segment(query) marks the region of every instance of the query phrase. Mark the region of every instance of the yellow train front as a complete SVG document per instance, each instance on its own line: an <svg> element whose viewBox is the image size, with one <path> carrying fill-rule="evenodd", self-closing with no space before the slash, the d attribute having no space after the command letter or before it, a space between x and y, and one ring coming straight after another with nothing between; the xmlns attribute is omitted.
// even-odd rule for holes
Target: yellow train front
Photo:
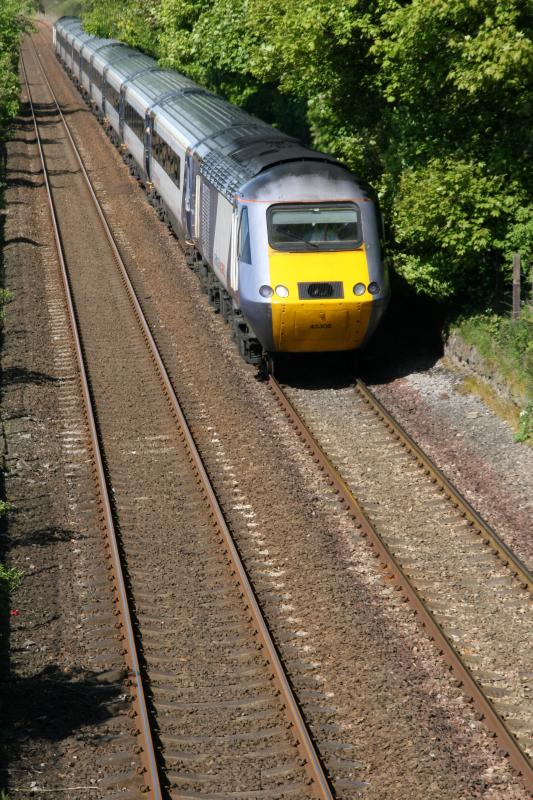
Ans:
<svg viewBox="0 0 533 800"><path fill-rule="evenodd" d="M380 255L379 214L371 190L360 185L352 174L336 162L302 160L279 164L269 168L242 187L238 200L239 227L238 266L239 305L249 326L267 353L301 353L357 350L368 341L385 310L389 297L389 281Z"/></svg>

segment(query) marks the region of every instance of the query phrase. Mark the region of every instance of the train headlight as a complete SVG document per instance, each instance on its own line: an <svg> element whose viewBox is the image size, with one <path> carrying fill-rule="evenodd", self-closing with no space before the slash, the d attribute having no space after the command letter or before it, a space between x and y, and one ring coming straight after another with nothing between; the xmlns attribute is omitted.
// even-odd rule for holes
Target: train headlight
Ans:
<svg viewBox="0 0 533 800"><path fill-rule="evenodd" d="M274 295L274 290L268 285L262 285L259 289L259 293L262 297L266 298L270 298Z"/></svg>
<svg viewBox="0 0 533 800"><path fill-rule="evenodd" d="M366 290L365 284L362 283L358 283L353 287L353 291L355 295L360 296L364 294Z"/></svg>
<svg viewBox="0 0 533 800"><path fill-rule="evenodd" d="M276 294L281 298L285 298L289 296L289 292L288 288L282 285L278 285L275 289Z"/></svg>
<svg viewBox="0 0 533 800"><path fill-rule="evenodd" d="M380 292L380 288L379 284L375 282L371 282L368 286L368 290L370 294L374 295L379 293Z"/></svg>

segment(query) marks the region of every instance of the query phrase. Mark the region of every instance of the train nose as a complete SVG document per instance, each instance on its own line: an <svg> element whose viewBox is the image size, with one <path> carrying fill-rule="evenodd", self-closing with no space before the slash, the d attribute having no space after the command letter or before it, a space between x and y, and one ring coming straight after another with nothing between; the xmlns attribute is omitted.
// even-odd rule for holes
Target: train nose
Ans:
<svg viewBox="0 0 533 800"><path fill-rule="evenodd" d="M355 302L323 302L310 300L306 303L290 304L277 304L273 309L274 338L277 349L281 352L320 352L353 349L359 346L366 333L370 311L369 305Z"/></svg>

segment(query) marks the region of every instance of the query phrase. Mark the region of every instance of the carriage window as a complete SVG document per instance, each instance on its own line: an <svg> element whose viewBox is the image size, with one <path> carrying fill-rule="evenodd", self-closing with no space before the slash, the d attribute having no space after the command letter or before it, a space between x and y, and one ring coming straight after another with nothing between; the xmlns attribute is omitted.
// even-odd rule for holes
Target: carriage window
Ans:
<svg viewBox="0 0 533 800"><path fill-rule="evenodd" d="M118 112L119 106L119 94L110 84L106 84L104 93L106 101Z"/></svg>
<svg viewBox="0 0 533 800"><path fill-rule="evenodd" d="M101 90L102 88L102 75L98 72L97 68L96 68L93 63L92 77L92 81L95 86L99 89Z"/></svg>
<svg viewBox="0 0 533 800"><path fill-rule="evenodd" d="M125 122L143 142L144 140L144 131L145 123L143 118L129 103L125 103Z"/></svg>
<svg viewBox="0 0 533 800"><path fill-rule="evenodd" d="M251 254L248 215L248 210L245 206L241 213L239 233L239 238L238 259L246 263L251 264Z"/></svg>
<svg viewBox="0 0 533 800"><path fill-rule="evenodd" d="M180 185L181 162L178 155L160 135L153 129L152 136L152 156L176 185L179 189Z"/></svg>
<svg viewBox="0 0 533 800"><path fill-rule="evenodd" d="M346 250L355 249L362 243L360 211L356 204L329 203L316 206L309 204L271 206L267 213L269 240L271 246L276 249L290 251L337 250Z"/></svg>

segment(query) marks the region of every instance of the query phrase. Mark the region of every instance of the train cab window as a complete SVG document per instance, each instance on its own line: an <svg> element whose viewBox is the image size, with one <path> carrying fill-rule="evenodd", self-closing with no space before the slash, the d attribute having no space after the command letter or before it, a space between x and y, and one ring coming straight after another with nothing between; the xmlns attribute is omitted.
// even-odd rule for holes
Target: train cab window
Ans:
<svg viewBox="0 0 533 800"><path fill-rule="evenodd" d="M288 251L339 250L352 250L360 246L362 240L360 210L356 204L352 203L347 204L335 203L316 205L302 203L297 205L280 205L270 207L267 213L269 243L275 249Z"/></svg>
<svg viewBox="0 0 533 800"><path fill-rule="evenodd" d="M248 210L245 206L241 213L239 231L239 239L238 256L239 260L251 265L251 256L250 239L248 215Z"/></svg>

